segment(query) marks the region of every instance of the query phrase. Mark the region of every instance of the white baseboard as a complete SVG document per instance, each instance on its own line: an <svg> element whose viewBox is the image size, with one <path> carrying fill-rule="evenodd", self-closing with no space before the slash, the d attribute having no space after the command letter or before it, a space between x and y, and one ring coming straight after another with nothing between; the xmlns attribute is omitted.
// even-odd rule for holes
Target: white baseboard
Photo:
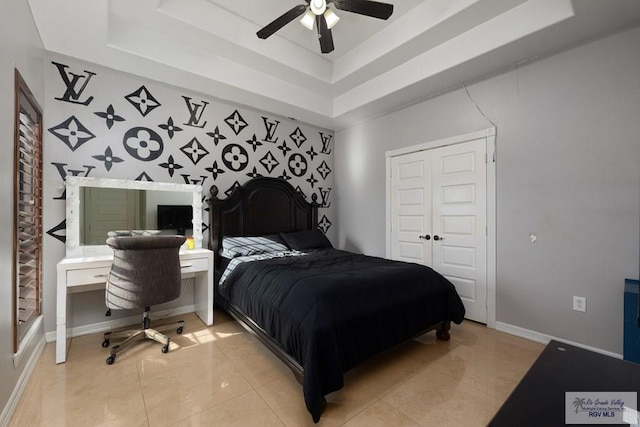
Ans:
<svg viewBox="0 0 640 427"><path fill-rule="evenodd" d="M130 317L95 323L71 328L69 337L76 337L91 334L105 332L118 328L135 324L141 322L141 315L138 315ZM153 312L152 320L157 321L167 317L183 315L195 311L195 305L185 306ZM45 334L47 343L56 341L56 331L52 331Z"/></svg>
<svg viewBox="0 0 640 427"><path fill-rule="evenodd" d="M45 347L45 339L44 335L41 335L27 361L9 399L0 415L0 426L4 427L8 426L10 420L17 406L36 365Z"/></svg>
<svg viewBox="0 0 640 427"><path fill-rule="evenodd" d="M21 340L18 351L13 356L14 368L19 368L22 362L25 355L29 349L34 347L34 342L36 346L37 346L42 338L42 332L43 316L39 315L35 320L28 331Z"/></svg>
<svg viewBox="0 0 640 427"><path fill-rule="evenodd" d="M623 355L611 352L571 341L534 331L515 326L501 322L496 322L496 330L520 337L544 344L548 344L549 340L554 340L595 352L619 359L623 359Z"/></svg>

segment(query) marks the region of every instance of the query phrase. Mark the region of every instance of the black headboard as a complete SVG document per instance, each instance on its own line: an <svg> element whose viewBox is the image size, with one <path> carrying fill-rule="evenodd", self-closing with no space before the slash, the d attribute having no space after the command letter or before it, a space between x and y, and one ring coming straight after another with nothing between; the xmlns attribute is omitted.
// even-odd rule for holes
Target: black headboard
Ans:
<svg viewBox="0 0 640 427"><path fill-rule="evenodd" d="M277 178L261 177L250 180L242 186L238 187L225 199L218 199L219 190L215 185L210 188L211 197L208 201L210 208L210 230L209 247L214 253L217 266L223 236L255 236L286 232L316 229L318 221L317 212L318 206L316 193L312 194L312 202L307 202L302 194L294 188L287 181Z"/></svg>

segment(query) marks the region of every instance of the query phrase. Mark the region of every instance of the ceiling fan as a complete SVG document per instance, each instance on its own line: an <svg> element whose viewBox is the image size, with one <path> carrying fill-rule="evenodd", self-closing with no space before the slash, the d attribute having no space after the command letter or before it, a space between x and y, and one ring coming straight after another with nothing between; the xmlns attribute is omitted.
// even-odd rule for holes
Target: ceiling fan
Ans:
<svg viewBox="0 0 640 427"><path fill-rule="evenodd" d="M393 5L369 0L305 0L306 4L302 4L294 7L279 17L257 32L257 36L262 39L268 38L287 24L300 16L304 15L300 22L309 29L313 30L314 22L316 25L322 54L334 51L334 46L331 28L337 23L340 18L327 6L332 3L336 9L359 14L385 20L389 18L393 12Z"/></svg>

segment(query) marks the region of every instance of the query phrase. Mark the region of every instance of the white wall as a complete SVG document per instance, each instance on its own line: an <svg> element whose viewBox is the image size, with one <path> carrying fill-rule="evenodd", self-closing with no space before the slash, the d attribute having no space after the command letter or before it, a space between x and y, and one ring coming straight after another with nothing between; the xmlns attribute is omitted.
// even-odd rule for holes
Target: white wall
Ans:
<svg viewBox="0 0 640 427"><path fill-rule="evenodd" d="M13 359L13 334L12 311L13 285L12 281L13 237L11 224L13 223L14 117L14 67L18 69L43 109L45 104L44 48L34 23L27 0L3 0L0 5L0 144L3 154L0 158L0 173L2 177L2 187L0 210L0 221L3 225L0 229L0 379L0 412L0 424L8 413L8 402L12 397L25 366L26 355L18 368L14 368ZM33 347L26 352L33 352Z"/></svg>
<svg viewBox="0 0 640 427"><path fill-rule="evenodd" d="M622 354L622 307L624 278L638 278L639 261L640 205L640 27L604 38L469 86L469 92L482 110L497 126L497 321L616 353ZM492 126L478 111L465 92L461 89L336 133L336 170L339 244L345 248L379 256L385 255L385 151L488 128ZM587 313L571 311L572 295L587 297ZM529 232L538 233L538 243L530 244Z"/></svg>

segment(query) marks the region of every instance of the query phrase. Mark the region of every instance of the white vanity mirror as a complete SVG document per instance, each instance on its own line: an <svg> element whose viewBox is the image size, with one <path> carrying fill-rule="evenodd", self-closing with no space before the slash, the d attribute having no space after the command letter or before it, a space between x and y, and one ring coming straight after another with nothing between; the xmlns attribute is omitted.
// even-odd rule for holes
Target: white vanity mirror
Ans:
<svg viewBox="0 0 640 427"><path fill-rule="evenodd" d="M195 249L202 249L202 186L187 184L79 177L69 176L66 180L66 257L87 256L111 253L105 243L107 230L155 230L159 233L193 236Z"/></svg>

